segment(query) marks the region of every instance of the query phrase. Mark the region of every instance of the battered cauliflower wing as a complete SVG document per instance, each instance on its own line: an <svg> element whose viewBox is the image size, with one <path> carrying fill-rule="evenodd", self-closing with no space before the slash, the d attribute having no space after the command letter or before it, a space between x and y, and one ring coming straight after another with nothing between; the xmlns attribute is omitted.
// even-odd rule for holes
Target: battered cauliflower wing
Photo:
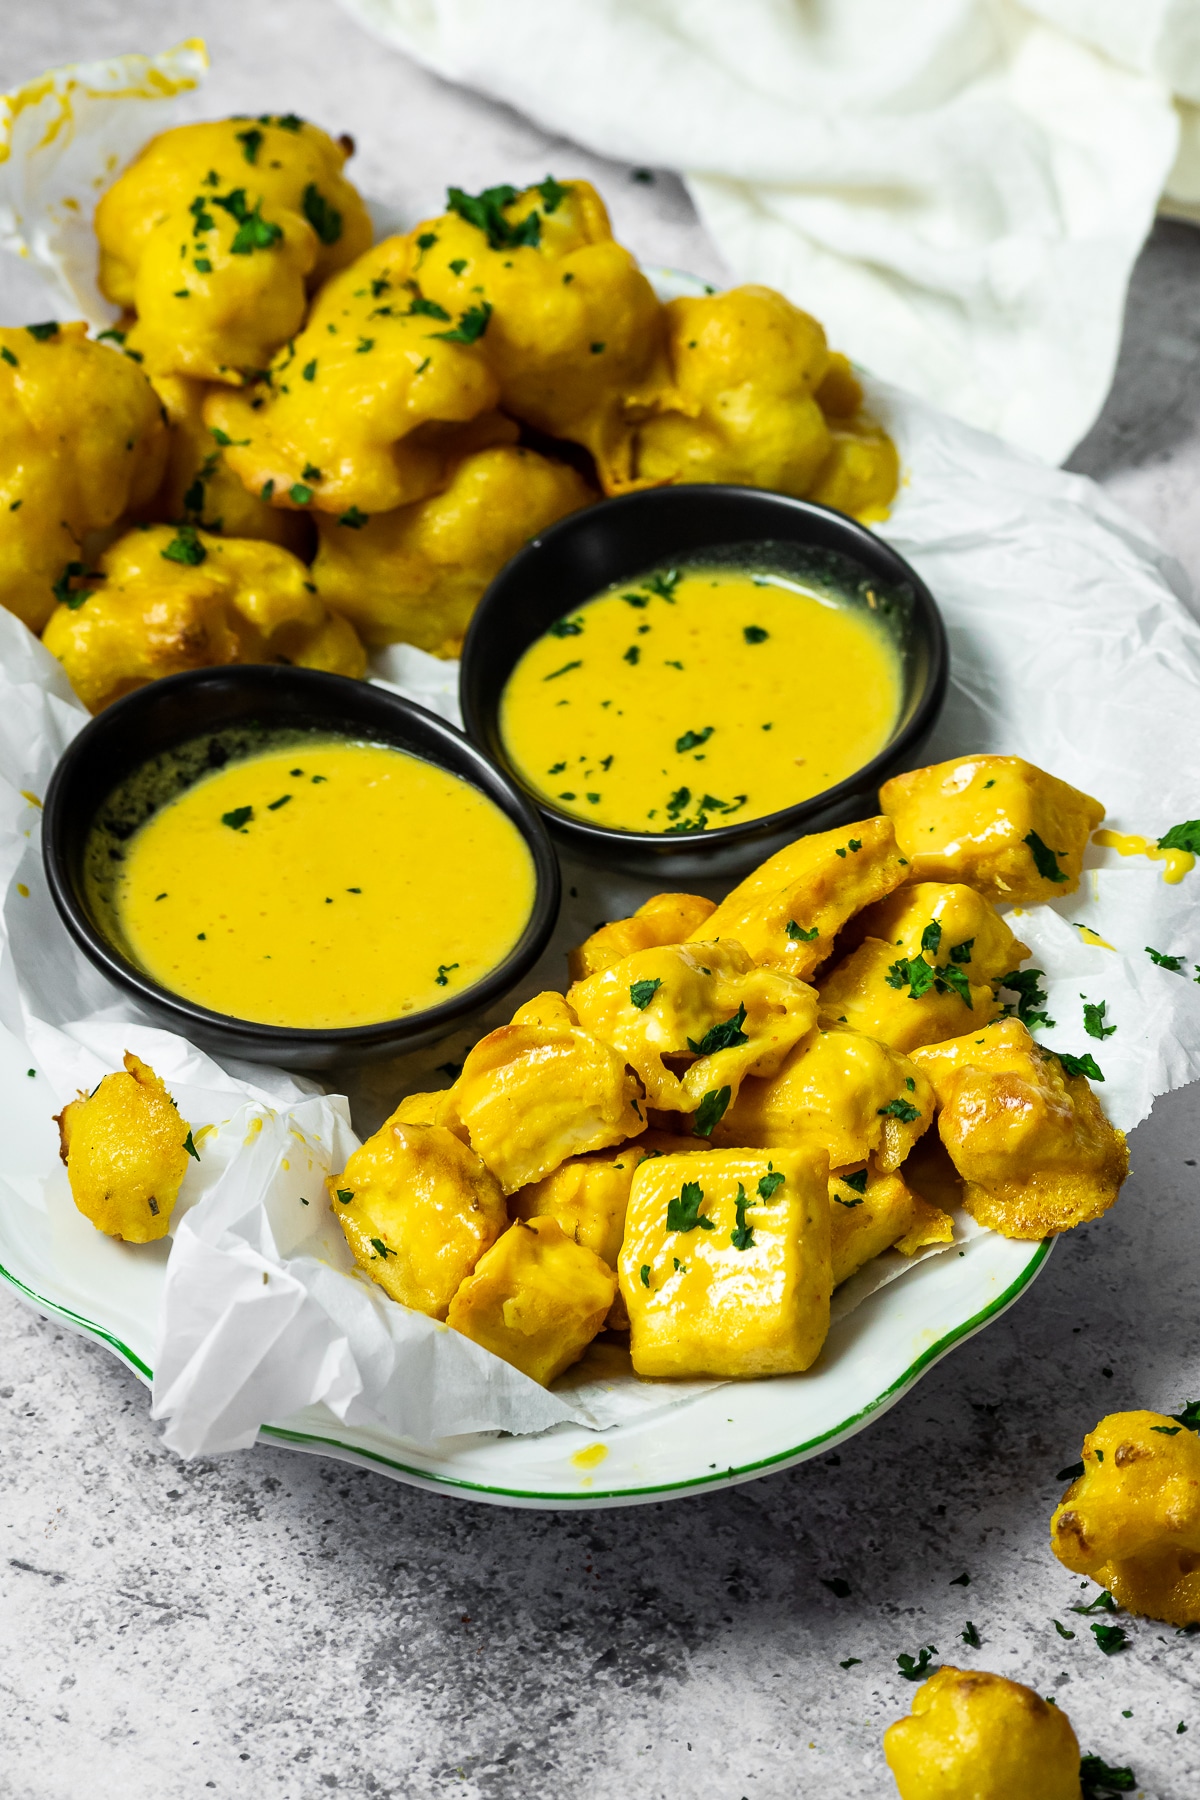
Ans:
<svg viewBox="0 0 1200 1800"><path fill-rule="evenodd" d="M665 893L650 897L632 916L601 926L580 945L568 952L568 969L572 981L578 981L609 967L636 951L684 942L693 933L699 934L702 926L715 910L715 904L704 897L678 893Z"/></svg>
<svg viewBox="0 0 1200 1800"><path fill-rule="evenodd" d="M1039 1239L1101 1216L1115 1201L1130 1166L1124 1135L1108 1122L1084 1075L1069 1076L1056 1056L1035 1043L1024 1024L1010 1018L944 1043L915 1050L911 1058L932 1084L938 1098L940 1136L964 1184L963 1205L981 1223L1012 1239Z"/></svg>
<svg viewBox="0 0 1200 1800"><path fill-rule="evenodd" d="M898 843L910 863L912 881L965 882L993 901L1018 904L1064 897L1077 887L1088 837L1105 815L1101 803L1019 757L979 753L895 777L880 788L880 806L893 819Z"/></svg>
<svg viewBox="0 0 1200 1800"><path fill-rule="evenodd" d="M456 1291L509 1223L497 1182L476 1153L444 1126L397 1122L393 1118L353 1153L341 1174L328 1178L331 1205L357 1263L394 1301L443 1321Z"/></svg>
<svg viewBox="0 0 1200 1800"><path fill-rule="evenodd" d="M616 1275L600 1257L565 1233L553 1217L539 1217L529 1221L517 1220L482 1259L450 1303L449 1325L546 1387L577 1360L604 1324L616 1293Z"/></svg>
<svg viewBox="0 0 1200 1800"><path fill-rule="evenodd" d="M515 1219L553 1218L579 1243L587 1247L615 1270L622 1240L629 1193L634 1173L644 1154L638 1141L620 1147L569 1158L547 1176L517 1191L509 1200L509 1214Z"/></svg>
<svg viewBox="0 0 1200 1800"><path fill-rule="evenodd" d="M221 538L186 526L137 529L120 539L99 560L96 586L74 594L55 609L42 637L47 648L61 661L77 694L93 713L157 677L211 665L279 661L361 677L366 657L351 625L327 609L311 588L305 566L283 548L260 541Z"/></svg>
<svg viewBox="0 0 1200 1800"><path fill-rule="evenodd" d="M839 930L855 913L893 891L903 882L909 868L897 847L890 819L880 817L801 838L769 858L740 883L690 937L713 941L733 938L747 950L753 960L807 980L830 953Z"/></svg>
<svg viewBox="0 0 1200 1800"><path fill-rule="evenodd" d="M448 1103L506 1195L542 1179L568 1158L637 1137L645 1126L636 1078L626 1069L624 1058L582 1027L562 995L547 991L518 1010L510 1024L488 1034L469 1051Z"/></svg>
<svg viewBox="0 0 1200 1800"><path fill-rule="evenodd" d="M1106 1416L1083 1442L1083 1474L1070 1484L1052 1518L1051 1546L1064 1566L1101 1584L1128 1610L1181 1627L1200 1623L1200 1438L1177 1419L1152 1411L1130 1411Z"/></svg>
<svg viewBox="0 0 1200 1800"><path fill-rule="evenodd" d="M815 395L830 429L831 449L806 497L871 523L886 519L899 484L899 460L895 445L881 427L864 408L864 393L846 357L832 352L826 373Z"/></svg>
<svg viewBox="0 0 1200 1800"><path fill-rule="evenodd" d="M1079 1743L1065 1713L1024 1685L985 1671L962 1671L947 1664L925 1681L914 1696L911 1715L890 1725L884 1735L884 1752L902 1800L1019 1800L1081 1800Z"/></svg>
<svg viewBox="0 0 1200 1800"><path fill-rule="evenodd" d="M836 1287L892 1246L910 1256L929 1245L953 1241L953 1220L945 1213L927 1203L910 1189L900 1174L884 1174L871 1162L857 1169L831 1169L829 1180L833 1282Z"/></svg>
<svg viewBox="0 0 1200 1800"><path fill-rule="evenodd" d="M594 496L576 470L527 449L505 443L466 456L451 471L444 492L376 516L317 514L319 546L312 577L322 595L357 627L367 644L407 642L440 656L459 656L466 628L487 585L524 543L562 516L589 503Z"/></svg>
<svg viewBox="0 0 1200 1800"><path fill-rule="evenodd" d="M53 611L57 594L66 594L90 566L88 535L110 529L125 513L148 502L162 483L168 452L167 432L158 398L137 364L106 345L88 340L84 323L0 329L0 512L5 524L0 539L0 603L39 632Z"/></svg>
<svg viewBox="0 0 1200 1800"><path fill-rule="evenodd" d="M203 407L212 385L179 376L156 376L153 384L166 412L170 430L170 450L166 478L150 505L143 509L140 516L152 522L186 523L231 537L264 539L304 557L310 548L311 525L295 512L277 509L248 491L226 462L220 436L204 424Z"/></svg>
<svg viewBox="0 0 1200 1800"><path fill-rule="evenodd" d="M869 938L879 939L907 958L929 953L938 963L948 961L963 968L974 982L993 982L1017 967L1031 953L980 892L962 883L919 881L900 887L883 900L867 907L846 925L839 940L839 948L848 952Z"/></svg>
<svg viewBox="0 0 1200 1800"><path fill-rule="evenodd" d="M341 173L350 147L291 115L181 126L153 138L106 192L95 211L95 227L100 246L99 284L108 298L137 316L126 341L151 371L239 385L247 374L260 370L303 323L308 293L363 252L371 242L372 228L363 202Z"/></svg>
<svg viewBox="0 0 1200 1800"><path fill-rule="evenodd" d="M191 1131L156 1072L135 1055L126 1051L123 1071L106 1076L90 1096L81 1095L56 1116L60 1137L60 1149L75 1206L101 1232L136 1244L164 1238L193 1149Z"/></svg>
<svg viewBox="0 0 1200 1800"><path fill-rule="evenodd" d="M567 996L581 1023L620 1054L641 1078L649 1106L667 1111L694 1112L706 1097L723 1093L726 1105L748 1075L773 1076L790 1049L816 1024L817 1000L812 988L779 971L756 967L739 944L729 941L671 946L639 952L571 987ZM683 1065L678 1073L667 1060Z"/></svg>

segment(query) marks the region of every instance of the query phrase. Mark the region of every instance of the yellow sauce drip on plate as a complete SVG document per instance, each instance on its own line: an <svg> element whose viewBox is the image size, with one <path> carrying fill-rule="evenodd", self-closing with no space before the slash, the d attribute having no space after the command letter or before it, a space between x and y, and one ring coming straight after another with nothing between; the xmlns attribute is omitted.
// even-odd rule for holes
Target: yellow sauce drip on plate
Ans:
<svg viewBox="0 0 1200 1800"><path fill-rule="evenodd" d="M1115 849L1121 856L1142 855L1153 861L1162 861L1165 865L1163 876L1164 882L1175 886L1194 868L1196 859L1192 852L1182 849L1164 849L1159 847L1157 841L1137 834L1124 834L1102 828L1093 833L1093 841L1098 845Z"/></svg>
<svg viewBox="0 0 1200 1800"><path fill-rule="evenodd" d="M109 907L126 952L162 986L210 1009L247 1020L294 1028L344 1028L390 1019L450 999L498 965L517 943L533 906L533 863L520 833L490 800L464 780L392 747L334 740L263 751L204 777L152 815L130 840Z"/></svg>
<svg viewBox="0 0 1200 1800"><path fill-rule="evenodd" d="M888 630L858 601L839 602L780 575L695 567L622 583L559 620L525 652L509 678L502 701L501 728L507 752L530 786L559 809L606 827L653 833L696 831L767 815L812 797L853 774L881 750L890 738L903 695L898 655Z"/></svg>

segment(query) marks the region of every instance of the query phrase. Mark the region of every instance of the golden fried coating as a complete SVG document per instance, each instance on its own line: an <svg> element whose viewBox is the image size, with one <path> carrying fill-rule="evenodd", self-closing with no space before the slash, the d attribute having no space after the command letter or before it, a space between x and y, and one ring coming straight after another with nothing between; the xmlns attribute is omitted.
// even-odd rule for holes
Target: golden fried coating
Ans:
<svg viewBox="0 0 1200 1800"><path fill-rule="evenodd" d="M254 121L236 119L179 127L153 138L106 192L95 211L102 291L138 318L126 341L154 374L173 374L234 385L266 366L277 349L301 328L308 293L367 249L373 233L366 208L341 172L350 149L316 127L286 115Z"/></svg>
<svg viewBox="0 0 1200 1800"><path fill-rule="evenodd" d="M642 482L726 482L766 488L800 497L808 492L831 453L832 437L815 393L828 369L829 355L822 326L780 294L763 286L742 286L716 295L672 300L665 308L670 361L676 397L671 408L645 420L637 429L634 473Z"/></svg>
<svg viewBox="0 0 1200 1800"><path fill-rule="evenodd" d="M1083 1474L1070 1484L1053 1516L1050 1541L1055 1554L1066 1567L1099 1583L1128 1610L1181 1627L1200 1623L1200 1438L1177 1419L1152 1411L1129 1411L1106 1416L1083 1441Z"/></svg>
<svg viewBox="0 0 1200 1800"><path fill-rule="evenodd" d="M639 1140L621 1147L570 1158L546 1177L517 1191L509 1200L508 1211L514 1219L554 1218L569 1235L596 1254L615 1271L622 1240L630 1186L644 1153Z"/></svg>
<svg viewBox="0 0 1200 1800"><path fill-rule="evenodd" d="M937 1670L915 1693L911 1715L890 1725L884 1735L884 1754L902 1800L1081 1800L1080 1753L1077 1738L1064 1712L1024 1685L989 1672L963 1671L947 1665Z"/></svg>
<svg viewBox="0 0 1200 1800"><path fill-rule="evenodd" d="M107 1075L89 1097L82 1094L57 1116L61 1153L76 1208L101 1232L136 1244L165 1237L191 1153L191 1131L156 1072L130 1052L124 1053L124 1071Z"/></svg>
<svg viewBox="0 0 1200 1800"><path fill-rule="evenodd" d="M865 411L850 419L828 418L832 447L805 497L870 524L886 519L899 486L900 466L896 447L882 426Z"/></svg>
<svg viewBox="0 0 1200 1800"><path fill-rule="evenodd" d="M1003 1006L990 985L971 980L972 970L951 958L951 945L899 957L895 944L868 937L860 946L834 965L817 984L822 1012L904 1052L954 1036L977 1024L984 1024L1003 1013Z"/></svg>
<svg viewBox="0 0 1200 1800"><path fill-rule="evenodd" d="M360 677L365 670L365 654L351 625L326 609L310 584L306 567L282 547L261 541L221 538L188 526L138 528L117 541L98 561L97 584L56 607L43 635L44 644L63 664L77 694L93 713L157 677L211 665L279 661Z"/></svg>
<svg viewBox="0 0 1200 1800"><path fill-rule="evenodd" d="M684 942L691 934L699 934L701 927L715 910L715 904L704 897L677 893L665 893L653 896L628 918L614 921L599 928L581 944L568 953L568 971L572 981L580 981L609 967L636 951Z"/></svg>
<svg viewBox="0 0 1200 1800"><path fill-rule="evenodd" d="M84 323L0 329L0 515L5 523L0 539L0 603L39 632L55 607L56 593L64 593L89 567L87 536L111 528L125 512L145 504L162 484L169 444L159 400L137 363L105 345L88 340Z"/></svg>
<svg viewBox="0 0 1200 1800"><path fill-rule="evenodd" d="M1016 904L1064 897L1077 887L1088 837L1105 815L1102 804L1019 757L982 754L950 761L895 777L880 788L880 804L894 822L898 844L910 861L912 881L965 882L993 901Z"/></svg>
<svg viewBox="0 0 1200 1800"><path fill-rule="evenodd" d="M620 1260L621 1293L630 1318L632 1364L645 1377L748 1377L804 1371L816 1360L827 1334L832 1283L827 1157L810 1143L768 1154L738 1149L646 1159L634 1175Z"/></svg>
<svg viewBox="0 0 1200 1800"><path fill-rule="evenodd" d="M547 991L516 1011L511 1023L488 1034L471 1049L451 1093L450 1104L474 1147L509 1195L549 1174L568 1158L622 1142L637 1135L646 1127L636 1079L626 1068L624 1058L582 1027L562 995Z"/></svg>
<svg viewBox="0 0 1200 1800"><path fill-rule="evenodd" d="M330 1177L327 1184L333 1210L357 1263L393 1300L436 1319L444 1319L457 1289L508 1225L507 1215L498 1184L475 1152L450 1131L436 1124L398 1123L393 1118L353 1153L341 1174Z"/></svg>
<svg viewBox="0 0 1200 1800"><path fill-rule="evenodd" d="M465 457L452 469L444 492L375 516L316 514L320 542L312 577L323 597L355 626L369 645L408 642L440 656L458 656L470 618L490 581L525 542L564 515L588 504L595 496L572 467L513 444L500 444Z"/></svg>
<svg viewBox="0 0 1200 1800"><path fill-rule="evenodd" d="M816 1024L817 1000L812 988L776 970L756 967L739 944L727 941L670 946L638 952L570 987L567 998L582 1024L626 1059L644 1085L649 1106L668 1111L694 1112L705 1098L724 1092L726 1102L735 1097L745 1076L776 1074L789 1050ZM665 1059L686 1065L679 1074Z"/></svg>
<svg viewBox="0 0 1200 1800"><path fill-rule="evenodd" d="M408 1124L441 1125L455 1132L464 1143L468 1141L465 1129L458 1120L453 1107L452 1090L447 1089L409 1095L402 1100L384 1124Z"/></svg>
<svg viewBox="0 0 1200 1800"><path fill-rule="evenodd" d="M880 1170L888 1174L900 1166L914 1143L933 1121L935 1096L927 1078L907 1056L847 1026L823 1025L793 1049L774 1078L747 1082L713 1133L715 1143L782 1146L809 1139L824 1147L834 1168L857 1164L873 1155Z"/></svg>
<svg viewBox="0 0 1200 1800"><path fill-rule="evenodd" d="M153 385L166 410L170 428L170 453L165 482L141 516L156 522L187 523L232 537L264 539L303 556L308 549L311 527L295 512L279 510L248 491L229 467L217 435L204 424L203 407L211 385L182 376L156 376Z"/></svg>
<svg viewBox="0 0 1200 1800"><path fill-rule="evenodd" d="M979 891L963 884L920 881L901 886L885 899L866 908L847 924L839 940L839 951L850 951L869 938L880 939L906 958L925 956L932 962L951 962L967 971L972 982L993 982L1018 967L1031 953Z"/></svg>
<svg viewBox="0 0 1200 1800"><path fill-rule="evenodd" d="M709 940L733 938L746 949L755 962L783 970L805 981L830 954L839 929L856 913L902 884L909 868L897 848L890 819L877 817L834 830L802 837L769 858L738 885L690 937Z"/></svg>
<svg viewBox="0 0 1200 1800"><path fill-rule="evenodd" d="M1084 1075L1068 1076L1057 1056L1036 1044L1023 1023L1010 1018L947 1042L915 1050L911 1058L933 1085L938 1100L940 1137L965 1183L963 1205L982 1224L1010 1238L1036 1240L1100 1216L1114 1203L1130 1166L1124 1135L1109 1124Z"/></svg>
<svg viewBox="0 0 1200 1800"><path fill-rule="evenodd" d="M953 1242L953 1219L912 1192L900 1174L883 1174L872 1162L855 1169L830 1170L829 1185L833 1282L836 1287L893 1245L908 1256L932 1244Z"/></svg>
<svg viewBox="0 0 1200 1800"><path fill-rule="evenodd" d="M546 1387L578 1360L603 1325L617 1291L616 1275L600 1257L565 1233L553 1217L539 1217L529 1221L517 1220L483 1258L452 1300L447 1320L450 1326Z"/></svg>
<svg viewBox="0 0 1200 1800"><path fill-rule="evenodd" d="M587 181L559 182L548 180L519 194L509 187L494 188L472 197L451 188L448 213L416 226L409 238L415 249L411 272L423 298L456 322L488 308L483 349L498 380L504 409L544 433L583 444L594 456L605 492L614 492L634 478L631 461L633 423L648 410L672 399L665 353L664 311L630 253L613 241L605 204Z"/></svg>

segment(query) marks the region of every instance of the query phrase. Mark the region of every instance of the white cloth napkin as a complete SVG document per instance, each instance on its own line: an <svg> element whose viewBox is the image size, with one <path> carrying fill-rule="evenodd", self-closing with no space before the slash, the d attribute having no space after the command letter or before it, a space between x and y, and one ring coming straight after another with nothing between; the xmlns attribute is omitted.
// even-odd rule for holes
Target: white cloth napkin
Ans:
<svg viewBox="0 0 1200 1800"><path fill-rule="evenodd" d="M1094 421L1112 380L1128 277L1178 153L1181 129L1172 91L1200 101L1200 6L1188 0L904 0L554 0L341 0L360 23L442 75L512 104L544 126L607 156L681 172L718 247L739 278L773 284L822 319L834 344L884 377L1054 463L1065 457ZM1179 198L1200 200L1200 130ZM570 156L559 156L554 173L570 175Z"/></svg>

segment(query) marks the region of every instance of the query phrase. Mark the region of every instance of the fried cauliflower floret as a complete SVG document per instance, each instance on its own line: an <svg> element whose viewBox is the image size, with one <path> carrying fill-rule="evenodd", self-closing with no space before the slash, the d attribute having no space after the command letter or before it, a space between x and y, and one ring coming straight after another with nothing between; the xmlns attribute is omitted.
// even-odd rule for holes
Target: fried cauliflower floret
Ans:
<svg viewBox="0 0 1200 1800"><path fill-rule="evenodd" d="M1068 1075L1055 1055L1036 1044L1023 1024L1011 1018L941 1044L914 1050L912 1060L930 1080L937 1095L940 1136L964 1185L963 1205L980 1223L1014 1239L1038 1239L1101 1216L1115 1201L1130 1166L1124 1135L1108 1122L1085 1077Z"/></svg>
<svg viewBox="0 0 1200 1800"><path fill-rule="evenodd" d="M895 1247L908 1256L929 1245L953 1241L953 1219L915 1194L899 1173L884 1174L871 1162L858 1169L831 1170L828 1185L831 1223L831 1249L834 1286L839 1285L889 1248Z"/></svg>
<svg viewBox="0 0 1200 1800"><path fill-rule="evenodd" d="M362 199L341 174L351 146L290 115L272 119L222 121L175 128L152 139L102 197L95 214L102 292L137 318L127 340L152 372L239 385L246 375L267 366L276 350L302 327L308 293L363 252L371 244L372 228Z"/></svg>
<svg viewBox="0 0 1200 1800"><path fill-rule="evenodd" d="M1105 815L1101 803L1019 757L982 754L956 759L893 778L880 789L880 804L894 822L897 840L911 867L911 881L965 882L991 900L1014 905L1063 897L1076 889L1089 836Z"/></svg>
<svg viewBox="0 0 1200 1800"><path fill-rule="evenodd" d="M779 1147L809 1139L824 1147L834 1168L857 1164L873 1156L880 1170L889 1174L901 1165L912 1146L933 1121L934 1091L918 1067L903 1054L850 1028L832 1024L815 1030L790 1053L776 1075L764 1081L747 1081L714 1132L714 1142Z"/></svg>
<svg viewBox="0 0 1200 1800"><path fill-rule="evenodd" d="M899 486L900 466L896 447L882 426L865 411L847 419L827 416L832 446L806 497L872 525L886 519Z"/></svg>
<svg viewBox="0 0 1200 1800"><path fill-rule="evenodd" d="M999 1016L1004 1008L990 985L970 980L970 971L951 960L947 952L898 958L893 945L870 938L831 968L818 984L822 1013L906 1052L928 1043L936 1043Z"/></svg>
<svg viewBox="0 0 1200 1800"><path fill-rule="evenodd" d="M580 981L609 967L637 951L681 943L699 930L715 909L715 904L704 897L679 893L663 893L651 897L632 916L601 926L568 954L568 968L571 981Z"/></svg>
<svg viewBox="0 0 1200 1800"><path fill-rule="evenodd" d="M554 1218L575 1241L587 1247L615 1270L622 1240L628 1199L633 1176L644 1154L639 1141L619 1147L570 1158L546 1177L517 1191L508 1201L509 1213L515 1219Z"/></svg>
<svg viewBox="0 0 1200 1800"><path fill-rule="evenodd" d="M898 888L909 871L897 847L890 819L878 817L834 830L803 837L772 856L737 886L691 936L711 940L734 938L756 962L783 970L806 981L831 952L837 933L854 914Z"/></svg>
<svg viewBox="0 0 1200 1800"><path fill-rule="evenodd" d="M1031 955L987 899L965 884L922 881L901 886L886 898L864 909L845 926L838 947L848 952L869 938L881 940L905 957L928 956L931 961L951 962L963 968L974 982L994 982Z"/></svg>
<svg viewBox="0 0 1200 1800"><path fill-rule="evenodd" d="M620 1260L621 1293L630 1317L632 1366L644 1377L749 1377L803 1371L815 1361L827 1335L832 1284L827 1157L818 1147L806 1145L769 1154L737 1149L646 1159L634 1175Z"/></svg>
<svg viewBox="0 0 1200 1800"><path fill-rule="evenodd" d="M725 482L761 487L798 496L807 494L830 455L833 440L815 394L830 364L825 335L818 322L771 288L744 285L713 296L676 298L664 308L675 397L671 408L645 420L637 430L634 474L642 481Z"/></svg>
<svg viewBox="0 0 1200 1800"><path fill-rule="evenodd" d="M468 1054L448 1103L506 1195L542 1179L568 1158L634 1138L646 1127L636 1079L626 1068L624 1058L579 1024L576 1014L561 995L547 991L518 1010L510 1023L486 1035Z"/></svg>
<svg viewBox="0 0 1200 1800"><path fill-rule="evenodd" d="M924 1682L913 1698L911 1716L894 1722L884 1733L884 1752L902 1800L1018 1800L1081 1800L1080 1753L1077 1738L1065 1714L1024 1685L989 1672L963 1671L946 1665Z"/></svg>
<svg viewBox="0 0 1200 1800"><path fill-rule="evenodd" d="M236 663L283 661L358 677L365 671L365 655L351 625L327 610L310 585L306 566L281 547L256 540L225 539L190 527L161 526L130 531L99 558L98 585L56 608L42 636L46 647L61 661L78 695L93 713L155 678L195 668Z"/></svg>
<svg viewBox="0 0 1200 1800"><path fill-rule="evenodd" d="M512 444L499 444L465 457L451 470L445 491L375 516L316 514L319 544L312 577L323 597L354 624L369 645L408 642L440 656L458 656L472 615L490 581L525 542L564 515L588 504L595 496L573 468Z"/></svg>
<svg viewBox="0 0 1200 1800"><path fill-rule="evenodd" d="M212 386L180 376L157 376L153 385L166 411L170 429L170 453L165 481L142 516L156 522L186 523L231 537L264 539L302 555L307 551L311 527L296 513L275 508L247 490L225 461L225 452L213 431L204 424L203 407Z"/></svg>
<svg viewBox="0 0 1200 1800"><path fill-rule="evenodd" d="M447 1318L450 1326L546 1387L580 1358L603 1325L617 1292L616 1274L599 1256L566 1234L552 1216L516 1221L482 1259L455 1296Z"/></svg>
<svg viewBox="0 0 1200 1800"><path fill-rule="evenodd" d="M89 568L86 539L111 527L127 512L148 502L162 482L168 451L167 432L158 398L137 364L106 345L88 340L84 323L0 329L0 515L5 523L0 539L0 602L34 631L40 631L55 608L56 591L65 593Z"/></svg>
<svg viewBox="0 0 1200 1800"><path fill-rule="evenodd" d="M705 1097L725 1090L725 1101L735 1097L746 1075L774 1075L790 1049L816 1024L817 1002L812 988L779 971L756 967L739 944L728 941L673 946L641 951L571 987L567 998L583 1025L621 1054L641 1079L650 1106L666 1111L695 1112ZM679 1074L664 1059L687 1063Z"/></svg>
<svg viewBox="0 0 1200 1800"><path fill-rule="evenodd" d="M1200 1438L1177 1419L1152 1411L1129 1411L1106 1416L1084 1440L1083 1474L1070 1484L1052 1518L1051 1546L1064 1566L1101 1584L1128 1610L1181 1627L1200 1623Z"/></svg>
<svg viewBox="0 0 1200 1800"><path fill-rule="evenodd" d="M445 1319L455 1292L507 1226L507 1214L498 1185L477 1154L443 1126L396 1122L393 1118L353 1153L342 1172L327 1181L332 1207L356 1262L394 1301L437 1319Z"/></svg>
<svg viewBox="0 0 1200 1800"><path fill-rule="evenodd" d="M189 1160L191 1131L155 1070L128 1051L124 1053L124 1071L107 1075L89 1097L82 1094L55 1117L60 1136L60 1152L76 1207L101 1232L136 1244L164 1238Z"/></svg>
<svg viewBox="0 0 1200 1800"><path fill-rule="evenodd" d="M473 197L451 188L448 213L414 227L409 239L418 251L412 267L423 297L456 322L484 305L491 308L482 347L499 381L503 409L543 432L581 444L593 454L605 492L614 492L632 480L632 436L635 420L669 398L670 378L665 356L664 311L631 254L613 240L605 205L589 182L548 180L519 194L510 187L497 187Z"/></svg>

